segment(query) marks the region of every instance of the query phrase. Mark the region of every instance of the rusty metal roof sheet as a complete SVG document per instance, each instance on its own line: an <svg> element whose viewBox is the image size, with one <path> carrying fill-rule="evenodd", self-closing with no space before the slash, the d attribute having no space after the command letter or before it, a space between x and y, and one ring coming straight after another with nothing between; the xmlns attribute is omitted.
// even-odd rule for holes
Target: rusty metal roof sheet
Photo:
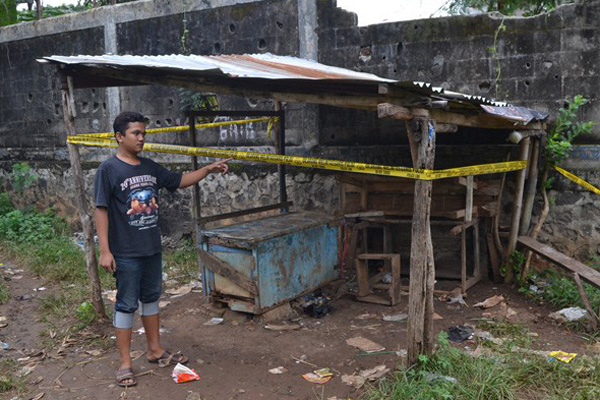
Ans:
<svg viewBox="0 0 600 400"><path fill-rule="evenodd" d="M454 92L425 82L415 81L399 81L380 77L376 75L323 64L314 61L288 56L280 56L266 53L264 54L220 55L208 56L190 55L135 56L131 55L71 56L55 56L45 57L39 62L48 62L86 69L85 79L91 80L94 86L102 86L102 80L97 81L93 78L93 74L109 70L126 72L137 75L149 74L156 76L162 74L174 74L180 78L211 80L218 79L221 84L224 80L235 79L229 85L233 87L245 81L263 81L272 91L275 86L279 92L286 91L288 81L290 91L294 90L306 93L339 95L360 97L362 95L373 97L378 95L378 85L385 84L406 95L414 101L413 105L428 104L437 100L447 101L449 110L492 114L502 118L513 119L525 124L532 120L544 120L547 114L482 97ZM498 111L499 107L516 110L515 115L509 110ZM292 82L296 85L292 88Z"/></svg>
<svg viewBox="0 0 600 400"><path fill-rule="evenodd" d="M118 67L134 67L191 71L213 74L222 74L234 78L288 79L328 80L333 79L365 81L370 81L384 83L392 83L396 81L379 77L375 75L322 64L313 61L287 56L279 56L267 53L265 54L222 55L211 56L189 55L133 56L129 55L75 56L58 56L44 57L45 60L73 65L79 64L111 66Z"/></svg>

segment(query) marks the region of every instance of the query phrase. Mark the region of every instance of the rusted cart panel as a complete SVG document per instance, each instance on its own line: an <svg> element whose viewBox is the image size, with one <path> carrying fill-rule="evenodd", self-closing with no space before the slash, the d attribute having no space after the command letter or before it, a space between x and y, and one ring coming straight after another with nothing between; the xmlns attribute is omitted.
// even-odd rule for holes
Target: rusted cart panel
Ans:
<svg viewBox="0 0 600 400"><path fill-rule="evenodd" d="M203 231L202 249L219 260L203 264L203 277L206 292L214 298L227 303L231 309L257 314L311 291L337 278L338 244L338 227L332 223L331 217L322 214L303 212L301 213L288 213L253 221Z"/></svg>

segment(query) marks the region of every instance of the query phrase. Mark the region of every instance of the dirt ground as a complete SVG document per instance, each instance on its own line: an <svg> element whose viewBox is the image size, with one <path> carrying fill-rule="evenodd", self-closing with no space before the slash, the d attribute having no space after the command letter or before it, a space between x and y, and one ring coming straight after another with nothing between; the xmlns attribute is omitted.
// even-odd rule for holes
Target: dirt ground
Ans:
<svg viewBox="0 0 600 400"><path fill-rule="evenodd" d="M173 299L162 312L163 344L168 350L180 350L190 358L189 365L199 373L201 380L184 384L175 384L171 377L172 367L160 368L148 363L142 354L134 363L135 372L140 375L137 387L125 389L114 386L114 373L118 366L118 356L115 349L103 350L94 347L93 336L112 336L110 323L98 324L73 337L64 346L39 353L43 346L39 332L45 328L39 321L38 300L52 291L52 286L43 292L33 291L45 283L24 271L23 278L7 282L13 298L0 308L0 315L7 317L8 326L0 329L0 339L11 346L11 350L0 350L1 357L28 358L20 363L36 367L27 377L27 395L19 398L30 399L44 392L44 399L185 399L189 400L228 399L357 399L364 389L355 390L341 381L340 376L383 364L394 369L403 359L393 352L377 355L361 356L359 350L345 343L347 339L360 336L373 340L392 352L406 349L407 322L384 322L380 316L406 311L407 295L398 306L390 307L356 302L350 293L332 301L333 310L323 318L317 319L301 314L296 322L303 326L300 330L274 331L265 329L265 323L257 319L227 318L223 325L203 326L210 317L203 308L204 300L200 293L192 293ZM587 353L586 341L546 317L553 309L535 304L507 286L497 286L489 282L481 282L470 290L466 301L470 305L496 294L503 294L518 319L532 332L537 333L533 346L543 350L560 350L579 353ZM443 319L434 321L436 332L454 325L475 324L473 319L482 317L484 312L478 308L448 304L436 299L435 310ZM301 375L322 367L330 367L335 376L323 386L304 381ZM132 349L140 354L145 348L145 336L134 333ZM267 371L281 365L289 371L280 375L273 375ZM5 268L17 269L15 265L3 260ZM356 318L365 314L376 314L369 319ZM31 299L19 300L22 295L34 295ZM15 393L4 393L6 399L12 399ZM140 323L136 317L136 330Z"/></svg>

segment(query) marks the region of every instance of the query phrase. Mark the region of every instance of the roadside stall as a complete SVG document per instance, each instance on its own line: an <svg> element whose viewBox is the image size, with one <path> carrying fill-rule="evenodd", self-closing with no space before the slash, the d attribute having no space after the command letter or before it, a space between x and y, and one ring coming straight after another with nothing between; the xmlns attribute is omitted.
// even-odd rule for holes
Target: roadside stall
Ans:
<svg viewBox="0 0 600 400"><path fill-rule="evenodd" d="M94 288L94 302L101 302L90 212L87 208L78 145L114 147L112 139L91 135L76 135L73 123L75 117L73 91L79 88L142 85L165 85L223 94L268 98L280 102L312 103L377 111L379 118L391 118L405 121L413 162L412 166L375 165L352 161L328 160L285 155L285 139L280 129L278 155L196 147L147 143L143 150L213 158L231 157L240 161L260 162L397 178L414 181L412 192L410 261L408 362L415 362L419 354L431 353L433 342L432 324L435 266L430 224L433 180L463 178L465 210L457 219L463 233L472 223L474 214L473 195L475 175L517 171L510 231L505 254L510 254L515 249L522 213L526 176L536 181L536 169L526 167L530 156L536 159L540 145L535 145L544 134L546 114L482 98L448 91L420 82L401 82L292 57L262 54L258 55L186 56L47 56L41 62L54 64L60 72L62 86L64 118L68 135L68 146L76 183L76 199L84 230L88 269ZM258 313L297 296L334 278L337 253L337 231L323 219L304 214L287 213L288 202L280 190L280 203L273 209L281 209L282 215L228 227L204 230L199 217L200 258L205 269L205 289L224 299L234 309ZM457 126L475 127L484 130L519 130L521 137L518 160L474 166L465 161L465 167L434 171L436 133L456 131ZM391 253L379 254L383 259L399 271L398 258ZM357 256L357 274L365 273L358 264L374 257L366 252ZM460 274L466 291L466 268ZM391 297L395 296L399 285L392 284ZM194 117L189 128L194 139ZM385 223L406 224L399 220Z"/></svg>

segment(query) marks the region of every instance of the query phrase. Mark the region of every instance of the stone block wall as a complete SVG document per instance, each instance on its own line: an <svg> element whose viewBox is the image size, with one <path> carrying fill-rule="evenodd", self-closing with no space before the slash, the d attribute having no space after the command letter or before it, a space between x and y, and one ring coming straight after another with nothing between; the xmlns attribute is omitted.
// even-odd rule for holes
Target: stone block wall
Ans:
<svg viewBox="0 0 600 400"><path fill-rule="evenodd" d="M565 99L580 94L594 101L581 113L584 119L600 120L600 103L596 101L600 87L600 77L597 66L600 55L600 1L585 1L559 7L552 12L528 18L503 16L498 14L483 14L386 23L361 27L357 27L355 14L335 7L335 1L319 1L319 61L327 64L376 74L383 77L405 81L422 81L454 91L508 101L514 104L549 112L554 115ZM580 138L579 143L600 144L600 124L590 136ZM353 119L347 114L348 126L365 119L358 111ZM383 142L390 140L385 130L378 138ZM375 121L371 121L370 126L382 133ZM322 126L329 130L330 122L322 120Z"/></svg>
<svg viewBox="0 0 600 400"><path fill-rule="evenodd" d="M600 84L597 66L600 56L599 32L600 0L587 1L557 8L554 12L530 18L504 18L498 15L461 16L389 23L358 27L356 15L336 7L336 0L210 0L199 2L144 0L0 29L0 175L6 177L15 161L30 161L41 178L33 189L19 200L42 207L52 205L74 218L58 79L53 68L36 63L34 59L53 54L65 55L114 53L135 55L180 53L184 50L198 54L271 52L276 54L318 58L320 62L402 80L422 80L452 90L504 100L553 113L565 98L581 93L594 101L582 111L582 118L600 120L600 105L596 100ZM376 113L331 107L287 104L287 143L290 154L395 165L411 165L403 123L378 119ZM186 95L171 87L141 87L76 90L77 131L107 131L119 110L132 109L148 115L151 127L185 124L181 103ZM559 178L552 194L556 202L541 239L583 259L599 252L600 224L589 218L598 211L597 196ZM277 188L273 166L241 165L225 178L212 178L203 183L203 208L207 214L243 209L276 200ZM460 129L458 133L438 135L436 169L500 161L516 147L506 143L507 131L483 132L476 129ZM337 187L333 174L290 169L288 184L291 199L299 208L318 209L334 213L337 207ZM243 127L217 128L201 132L200 145L234 146L249 150L270 151L272 143L266 136L266 123ZM600 123L592 135L582 138L565 167L599 186ZM189 231L189 191L180 191L176 196L167 195L168 206L164 208L165 232L177 236ZM272 101L218 95L220 109L273 109ZM85 148L82 152L91 194L91 177L96 167L111 151ZM182 170L190 169L188 158L156 154L157 161ZM165 134L159 137L161 141L186 144L185 135ZM10 189L7 179L0 179L0 186ZM569 232L569 240L565 240L562 231ZM174 225L182 229L169 231Z"/></svg>

